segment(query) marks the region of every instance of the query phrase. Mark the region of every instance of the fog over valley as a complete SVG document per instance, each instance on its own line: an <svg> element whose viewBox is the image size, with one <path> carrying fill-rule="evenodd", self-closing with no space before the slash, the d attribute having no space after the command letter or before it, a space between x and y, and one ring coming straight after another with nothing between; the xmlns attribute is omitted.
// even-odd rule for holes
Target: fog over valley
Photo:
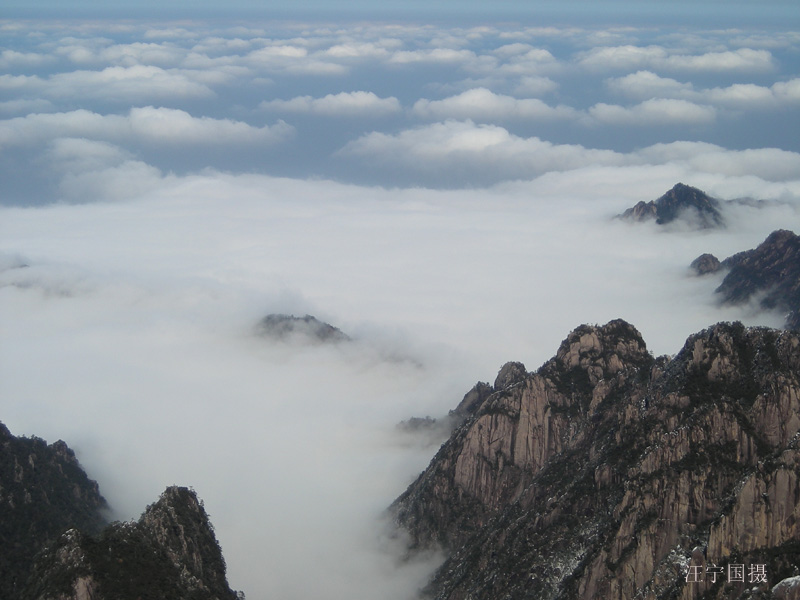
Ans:
<svg viewBox="0 0 800 600"><path fill-rule="evenodd" d="M198 19L0 19L0 419L14 434L66 440L121 520L133 519L169 484L191 485L205 502L227 561L229 584L252 600L311 598L409 600L443 558L434 554L403 563L404 542L393 535L383 512L426 466L442 441L396 428L404 418L446 415L478 380L492 382L503 363L520 360L532 371L547 360L575 326L621 318L636 326L654 355L677 353L689 335L722 320L780 327L786 315L751 304L721 307L713 294L725 273L696 277L688 265L706 251L722 259L759 245L774 229L800 230L800 149L796 127L800 98L800 35L795 27L742 22L722 28L630 23L589 26L531 18L456 25L408 14L404 19L340 20ZM680 181L723 201L724 227L702 229L686 219L663 225L614 218L638 202L655 200ZM349 339L327 343L301 336L279 339L258 333L258 322L269 314L311 315L340 329Z"/></svg>

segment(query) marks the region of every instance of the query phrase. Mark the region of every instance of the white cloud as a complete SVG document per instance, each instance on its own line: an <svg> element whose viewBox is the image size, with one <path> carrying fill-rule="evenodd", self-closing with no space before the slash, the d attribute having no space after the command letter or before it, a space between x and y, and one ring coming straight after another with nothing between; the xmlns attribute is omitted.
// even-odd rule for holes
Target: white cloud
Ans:
<svg viewBox="0 0 800 600"><path fill-rule="evenodd" d="M541 76L543 74L549 74L557 72L563 68L561 62L551 53L545 49L533 47L522 53L509 55L508 60L498 65L488 62L480 66L485 71L491 70L508 76L521 77Z"/></svg>
<svg viewBox="0 0 800 600"><path fill-rule="evenodd" d="M680 82L674 79L662 77L650 71L639 71L619 78L613 78L606 81L609 88L616 92L629 97L644 99L648 99L656 97L674 97L686 94L693 90L692 84Z"/></svg>
<svg viewBox="0 0 800 600"><path fill-rule="evenodd" d="M655 166L673 165L683 173L693 176L704 174L757 177L761 181L787 182L795 180L800 169L800 154L773 148L737 151L702 142L678 142L658 144L628 153L623 153L571 144L554 144L535 137L527 138L518 137L501 127L493 125L477 125L470 121L446 121L403 131L395 135L373 132L347 144L338 154L342 157L356 157L369 165L394 173L407 173L426 180L434 174L454 186L484 185L510 179L531 179L546 174L596 167ZM685 108L680 104L677 109L679 113Z"/></svg>
<svg viewBox="0 0 800 600"><path fill-rule="evenodd" d="M548 77L540 76L521 76L515 87L515 92L519 95L526 95L530 97L534 97L546 94L558 90L559 84Z"/></svg>
<svg viewBox="0 0 800 600"><path fill-rule="evenodd" d="M716 111L712 106L699 105L685 100L675 99L651 99L631 107L601 103L592 106L588 111L589 116L596 122L611 125L659 126L673 124L706 124L714 121L716 117Z"/></svg>
<svg viewBox="0 0 800 600"><path fill-rule="evenodd" d="M668 144L657 144L644 149L638 153L643 159L656 164L670 162L686 165L699 172L730 176L739 176L752 175L766 181L793 181L800 172L800 154L775 148L770 148L739 150L729 150L713 144L698 142L675 142Z"/></svg>
<svg viewBox="0 0 800 600"><path fill-rule="evenodd" d="M212 97L214 93L208 86L193 80L188 72L163 69L159 67L137 65L130 67L108 67L99 71L81 70L54 74L46 78L35 76L18 76L6 75L0 76L0 88L18 93L37 94L52 99L72 99L76 98L134 102L149 99Z"/></svg>
<svg viewBox="0 0 800 600"><path fill-rule="evenodd" d="M242 59L243 63L253 68L267 72L280 72L296 75L341 75L348 72L348 68L323 55L311 55L306 47L295 44L285 43L267 46L251 52Z"/></svg>
<svg viewBox="0 0 800 600"><path fill-rule="evenodd" d="M355 92L344 92L336 94L329 94L321 98L313 98L309 96L302 96L287 100L277 100L265 101L260 104L261 109L314 114L329 116L373 117L378 117L397 113L403 110L396 97L382 98L371 92L357 91Z"/></svg>
<svg viewBox="0 0 800 600"><path fill-rule="evenodd" d="M0 69L6 70L21 69L30 69L40 67L49 63L53 62L53 57L39 53L21 52L9 49L5 49L0 54Z"/></svg>
<svg viewBox="0 0 800 600"><path fill-rule="evenodd" d="M768 50L743 48L734 51L712 52L694 55L676 53L664 47L655 45L645 46L625 45L619 46L595 48L580 55L578 61L580 65L593 70L631 70L636 69L686 71L691 72L761 72L774 70L775 65L772 55Z"/></svg>
<svg viewBox="0 0 800 600"><path fill-rule="evenodd" d="M629 70L637 68L644 68L654 64L662 64L668 55L667 51L659 46L653 46L641 47L633 45L626 45L622 46L616 46L595 48L579 56L578 64L588 68L601 70Z"/></svg>
<svg viewBox="0 0 800 600"><path fill-rule="evenodd" d="M19 99L0 102L0 114L9 115L13 115L26 114L34 112L43 112L54 111L55 107L52 102L44 99Z"/></svg>
<svg viewBox="0 0 800 600"><path fill-rule="evenodd" d="M758 72L770 71L775 67L772 55L768 50L755 50L747 48L742 48L734 51L714 52L694 56L680 55L670 56L665 62L664 66L675 70L698 71L731 71Z"/></svg>
<svg viewBox="0 0 800 600"><path fill-rule="evenodd" d="M770 87L749 83L739 83L724 87L700 89L691 84L660 76L649 71L640 71L622 77L606 79L606 84L612 91L632 98L676 98L724 107L747 109L767 109L800 101L800 79L792 79L788 81L775 83Z"/></svg>
<svg viewBox="0 0 800 600"><path fill-rule="evenodd" d="M536 98L520 99L497 94L486 88L475 88L454 96L440 100L419 99L413 106L413 113L420 118L441 120L450 119L484 121L502 121L514 119L562 119L573 118L577 112L565 106L553 107Z"/></svg>
<svg viewBox="0 0 800 600"><path fill-rule="evenodd" d="M396 40L395 43L383 44L378 44L371 42L346 42L333 45L320 53L321 55L330 57L337 60L344 59L359 59L363 58L376 59L384 59L390 56L390 47L396 48L402 43Z"/></svg>
<svg viewBox="0 0 800 600"><path fill-rule="evenodd" d="M104 115L84 110L71 111L66 113L32 114L26 116L0 121L0 147L31 144L59 137L83 137L102 141L143 143L165 145L210 144L258 144L279 142L292 134L293 129L281 121L274 126L254 127L245 122L205 117L194 117L183 110L151 107L132 108L127 115Z"/></svg>
<svg viewBox="0 0 800 600"><path fill-rule="evenodd" d="M441 172L461 178L466 185L482 181L493 181L518 178L531 178L544 172L574 169L589 164L611 165L624 163L624 156L613 151L588 149L579 145L553 144L537 138L521 138L498 126L490 125L477 125L470 121L457 121L453 120L403 131L395 135L373 132L347 144L339 153L343 156L356 156L370 164L394 170L410 169L417 173L430 175Z"/></svg>
<svg viewBox="0 0 800 600"><path fill-rule="evenodd" d="M795 78L785 82L779 82L773 85L772 88L773 92L778 99L792 102L800 101L800 78Z"/></svg>
<svg viewBox="0 0 800 600"><path fill-rule="evenodd" d="M470 50L443 48L432 48L434 49L407 50L397 51L393 53L388 60L389 63L403 64L426 63L453 64L466 63L473 63L477 58L476 54Z"/></svg>

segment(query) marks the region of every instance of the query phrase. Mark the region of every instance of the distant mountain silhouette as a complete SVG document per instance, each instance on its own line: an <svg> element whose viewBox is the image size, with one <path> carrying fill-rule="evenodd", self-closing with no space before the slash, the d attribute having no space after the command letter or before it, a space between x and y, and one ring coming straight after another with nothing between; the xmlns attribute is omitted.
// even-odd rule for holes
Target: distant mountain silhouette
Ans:
<svg viewBox="0 0 800 600"><path fill-rule="evenodd" d="M683 220L701 228L711 228L724 226L724 220L720 211L720 201L707 195L705 192L679 182L670 190L656 200L648 202L641 201L617 217L627 220L639 221L655 220L657 224L664 225L677 220Z"/></svg>
<svg viewBox="0 0 800 600"><path fill-rule="evenodd" d="M284 314L270 314L263 318L256 327L257 334L279 340L286 341L290 339L299 339L314 342L337 342L350 341L350 337L337 328L310 315L300 317Z"/></svg>

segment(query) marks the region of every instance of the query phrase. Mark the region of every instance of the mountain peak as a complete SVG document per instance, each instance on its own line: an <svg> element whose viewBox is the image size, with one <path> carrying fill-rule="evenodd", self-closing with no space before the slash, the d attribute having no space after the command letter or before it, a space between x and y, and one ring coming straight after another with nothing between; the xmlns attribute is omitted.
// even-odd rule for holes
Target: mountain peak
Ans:
<svg viewBox="0 0 800 600"><path fill-rule="evenodd" d="M25 597L36 598L61 598L65 600L79 600L89 598L191 598L195 600L235 600L240 597L227 586L225 562L203 505L190 488L173 486L168 488L154 504L148 506L138 522L113 523L94 536L73 529L68 531L39 555Z"/></svg>
<svg viewBox="0 0 800 600"><path fill-rule="evenodd" d="M339 329L308 314L301 317L278 313L272 313L261 319L256 328L257 334L266 337L281 341L296 340L317 343L332 343L350 341L350 337Z"/></svg>
<svg viewBox="0 0 800 600"><path fill-rule="evenodd" d="M654 201L647 202L641 201L621 214L620 218L637 222L655 219L656 223L660 225L665 225L676 220L683 220L703 229L724 226L724 220L720 211L720 202L699 189L679 182L671 189Z"/></svg>

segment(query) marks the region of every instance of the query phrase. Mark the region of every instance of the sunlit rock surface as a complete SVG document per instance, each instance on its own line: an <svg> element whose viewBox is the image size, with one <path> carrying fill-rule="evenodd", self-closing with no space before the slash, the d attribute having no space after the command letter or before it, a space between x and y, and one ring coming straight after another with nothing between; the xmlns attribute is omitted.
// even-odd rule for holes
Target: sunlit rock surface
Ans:
<svg viewBox="0 0 800 600"><path fill-rule="evenodd" d="M424 593L439 600L515 598L583 599L772 597L771 587L800 573L800 447L800 340L797 333L722 323L690 337L676 357L651 357L638 330L620 319L602 326L580 326L563 341L555 356L534 373L525 373L518 362L503 368L496 384L438 452L428 468L391 507L398 524L409 532L412 550L441 547L450 555ZM712 580L712 569L745 564L745 581ZM748 580L750 565L762 565L766 581ZM699 570L701 578L687 582L687 576Z"/></svg>

